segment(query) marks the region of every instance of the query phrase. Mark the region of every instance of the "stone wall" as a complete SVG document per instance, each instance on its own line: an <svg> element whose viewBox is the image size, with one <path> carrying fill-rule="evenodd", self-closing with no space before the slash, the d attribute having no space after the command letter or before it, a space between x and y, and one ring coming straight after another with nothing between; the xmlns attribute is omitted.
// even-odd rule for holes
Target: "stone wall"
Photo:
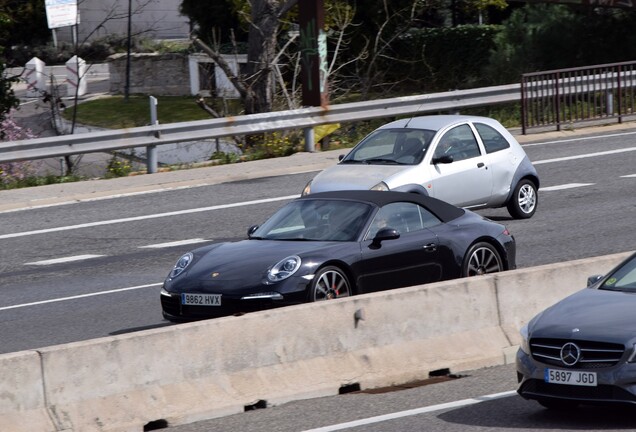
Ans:
<svg viewBox="0 0 636 432"><path fill-rule="evenodd" d="M190 95L190 84L188 64L188 55L172 53L167 54L147 53L136 53L131 55L130 62L130 71L129 94L143 94L157 96L180 96ZM124 94L126 85L127 54L115 54L108 58L110 77L110 93Z"/></svg>

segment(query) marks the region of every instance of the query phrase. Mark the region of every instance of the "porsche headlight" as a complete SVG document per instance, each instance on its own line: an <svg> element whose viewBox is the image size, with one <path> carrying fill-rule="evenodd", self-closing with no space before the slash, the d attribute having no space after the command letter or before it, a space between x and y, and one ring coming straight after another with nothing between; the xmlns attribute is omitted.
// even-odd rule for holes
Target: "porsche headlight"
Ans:
<svg viewBox="0 0 636 432"><path fill-rule="evenodd" d="M296 256L290 256L280 261L271 268L268 272L267 277L270 282L277 282L285 279L289 277L295 273L299 269L301 265L301 261L300 257Z"/></svg>
<svg viewBox="0 0 636 432"><path fill-rule="evenodd" d="M301 196L303 196L307 195L311 193L311 185L312 181L310 180L306 185L303 190L301 194Z"/></svg>
<svg viewBox="0 0 636 432"><path fill-rule="evenodd" d="M520 330L521 339L520 348L522 351L528 355L530 355L529 337L529 333L528 326L526 323Z"/></svg>
<svg viewBox="0 0 636 432"><path fill-rule="evenodd" d="M193 259L193 254L188 252L180 257L170 273L170 278L176 277L182 273L189 265Z"/></svg>
<svg viewBox="0 0 636 432"><path fill-rule="evenodd" d="M380 182L371 188L370 190L388 191L390 190L387 184L383 182Z"/></svg>

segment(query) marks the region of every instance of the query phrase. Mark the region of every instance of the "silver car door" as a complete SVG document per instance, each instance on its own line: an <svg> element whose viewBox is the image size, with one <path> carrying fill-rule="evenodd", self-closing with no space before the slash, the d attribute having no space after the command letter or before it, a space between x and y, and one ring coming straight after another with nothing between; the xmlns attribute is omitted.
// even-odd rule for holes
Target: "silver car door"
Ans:
<svg viewBox="0 0 636 432"><path fill-rule="evenodd" d="M432 168L430 172L430 182L425 186L431 195L455 205L465 207L486 204L490 199L492 188L492 172L469 125L465 124L454 127L444 133L434 145L431 162ZM450 156L452 160L443 160L443 156Z"/></svg>

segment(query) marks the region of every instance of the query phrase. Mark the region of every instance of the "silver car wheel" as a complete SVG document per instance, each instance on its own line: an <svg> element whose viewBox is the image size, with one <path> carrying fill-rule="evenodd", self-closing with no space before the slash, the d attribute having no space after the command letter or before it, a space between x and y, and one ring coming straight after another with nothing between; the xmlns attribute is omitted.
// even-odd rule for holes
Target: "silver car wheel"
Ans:
<svg viewBox="0 0 636 432"><path fill-rule="evenodd" d="M310 301L317 301L330 300L342 297L347 297L351 295L351 290L349 282L346 276L341 270L336 267L326 267L318 272L315 277L312 284L310 294Z"/></svg>
<svg viewBox="0 0 636 432"><path fill-rule="evenodd" d="M536 187L534 183L528 179L522 179L517 185L514 190L514 192L507 205L509 213L515 218L524 219L532 217L536 210L538 205L538 195Z"/></svg>
<svg viewBox="0 0 636 432"><path fill-rule="evenodd" d="M470 249L465 260L464 269L464 276L473 276L491 273L503 271L503 264L498 252L489 243L479 243L470 248Z"/></svg>
<svg viewBox="0 0 636 432"><path fill-rule="evenodd" d="M520 189L518 195L518 200L520 209L526 214L531 213L534 209L536 202L536 196L534 188L529 184L524 184Z"/></svg>

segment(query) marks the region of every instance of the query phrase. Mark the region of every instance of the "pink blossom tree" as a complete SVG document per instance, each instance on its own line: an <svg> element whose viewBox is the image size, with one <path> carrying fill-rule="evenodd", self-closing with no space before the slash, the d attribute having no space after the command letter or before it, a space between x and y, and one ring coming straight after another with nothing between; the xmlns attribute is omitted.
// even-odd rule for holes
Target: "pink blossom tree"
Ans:
<svg viewBox="0 0 636 432"><path fill-rule="evenodd" d="M6 188L26 180L29 176L34 176L36 171L34 165L30 162L12 162L8 163L0 163L0 188ZM3 136L0 141L14 141L35 138L35 136L30 129L19 126L12 117L13 111L11 109L0 123L0 128L3 132Z"/></svg>

